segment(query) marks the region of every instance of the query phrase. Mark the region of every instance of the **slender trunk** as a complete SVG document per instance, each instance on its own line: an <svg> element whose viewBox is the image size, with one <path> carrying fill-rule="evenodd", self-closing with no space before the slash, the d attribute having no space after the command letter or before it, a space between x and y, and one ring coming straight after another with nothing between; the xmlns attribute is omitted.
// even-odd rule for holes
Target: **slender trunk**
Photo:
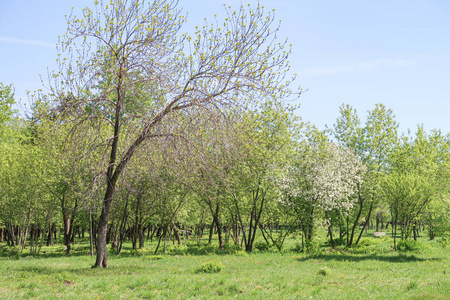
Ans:
<svg viewBox="0 0 450 300"><path fill-rule="evenodd" d="M164 235L165 237L165 233L162 234L160 234L159 237L158 243L154 253L156 254L160 246L161 240L163 237ZM165 228L164 231L165 232Z"/></svg>
<svg viewBox="0 0 450 300"><path fill-rule="evenodd" d="M50 246L54 246L54 241L55 231L56 233L55 229L55 225L50 223L49 226L49 230L50 242Z"/></svg>
<svg viewBox="0 0 450 300"><path fill-rule="evenodd" d="M239 237L238 222L237 217L236 215L233 227L234 241L235 245L239 245Z"/></svg>
<svg viewBox="0 0 450 300"><path fill-rule="evenodd" d="M230 231L230 227L228 221L227 224L226 224L224 229L225 233L225 244L228 244L229 243Z"/></svg>
<svg viewBox="0 0 450 300"><path fill-rule="evenodd" d="M163 253L166 254L168 246L167 244L171 237L172 228L169 229L169 225L166 225L165 235L164 242ZM169 233L169 235L166 234Z"/></svg>
<svg viewBox="0 0 450 300"><path fill-rule="evenodd" d="M30 218L31 213L28 213L27 218L27 223L23 237L22 248L25 249L26 245L27 236L29 231L30 221L31 221Z"/></svg>
<svg viewBox="0 0 450 300"><path fill-rule="evenodd" d="M122 248L123 243L125 235L125 228L128 218L128 194L125 198L125 208L124 208L121 222L119 230L119 240L117 245L116 254L119 254Z"/></svg>
<svg viewBox="0 0 450 300"><path fill-rule="evenodd" d="M152 230L150 237L150 242L153 242L153 237L155 234L155 233L159 232L159 227L160 226L156 227L153 229Z"/></svg>
<svg viewBox="0 0 450 300"><path fill-rule="evenodd" d="M208 244L211 244L213 233L214 229L214 225L215 223L213 219L211 226L210 225L210 230Z"/></svg>
<svg viewBox="0 0 450 300"><path fill-rule="evenodd" d="M66 247L66 254L70 254L71 252L70 236L71 228L70 220L68 211L65 211L63 216L64 220L64 244Z"/></svg>
<svg viewBox="0 0 450 300"><path fill-rule="evenodd" d="M177 228L176 224L173 224L174 234L174 235L177 239L178 244L181 245L182 243L178 228Z"/></svg>
<svg viewBox="0 0 450 300"><path fill-rule="evenodd" d="M307 226L307 231L305 236L306 238L307 247L309 247L310 244L312 240L313 236L314 224L313 225L314 219L314 208L312 208L310 214L309 224Z"/></svg>
<svg viewBox="0 0 450 300"><path fill-rule="evenodd" d="M204 225L202 223L198 225L197 230L197 243L200 244L202 236L203 236Z"/></svg>
<svg viewBox="0 0 450 300"><path fill-rule="evenodd" d="M91 208L88 209L89 215L89 225L90 243L90 256L93 256L94 254L94 235L93 237L94 232L93 228L92 215Z"/></svg>
<svg viewBox="0 0 450 300"><path fill-rule="evenodd" d="M138 232L137 224L134 224L131 229L132 233L131 232L132 248L133 250L137 250L137 246Z"/></svg>
<svg viewBox="0 0 450 300"><path fill-rule="evenodd" d="M393 224L392 223L392 227L394 238L394 250L397 250L396 245L397 225L397 215Z"/></svg>
<svg viewBox="0 0 450 300"><path fill-rule="evenodd" d="M147 231L146 240L148 241L150 239L150 235L153 234L153 228L152 226L148 224L147 227Z"/></svg>
<svg viewBox="0 0 450 300"><path fill-rule="evenodd" d="M49 208L47 215L46 222L44 226L44 231L43 231L39 247L38 253L39 253L41 248L42 248L44 240L45 235L47 230L47 227L51 228L51 222L50 224L51 214L51 208ZM51 229L49 229L49 235L51 235ZM47 246L49 246L48 243L47 241Z"/></svg>
<svg viewBox="0 0 450 300"><path fill-rule="evenodd" d="M8 248L10 245L11 247L11 237L10 230L8 228L9 225L7 223L5 231L5 239L7 243Z"/></svg>
<svg viewBox="0 0 450 300"><path fill-rule="evenodd" d="M139 249L144 248L144 237L145 239L144 229L142 225L140 225L139 228Z"/></svg>
<svg viewBox="0 0 450 300"><path fill-rule="evenodd" d="M242 229L242 238L240 244L241 249L243 248L243 244L246 239L246 229L244 226Z"/></svg>
<svg viewBox="0 0 450 300"><path fill-rule="evenodd" d="M360 217L361 217L363 206L364 201L363 201L361 196L359 194L359 208L356 219L353 224L351 233L349 242L347 244L348 248L349 247L352 245L355 232L356 228L358 225Z"/></svg>
<svg viewBox="0 0 450 300"><path fill-rule="evenodd" d="M329 219L330 223L328 227L328 233L330 237L330 240L332 247L333 250L335 247L335 245L333 237L332 227L331 220L330 221ZM328 221L328 213L326 210L325 215L325 216Z"/></svg>
<svg viewBox="0 0 450 300"><path fill-rule="evenodd" d="M266 235L264 233L264 226L260 224L259 223L259 227L262 235L265 241L269 246L270 244L270 243L266 237Z"/></svg>
<svg viewBox="0 0 450 300"><path fill-rule="evenodd" d="M16 248L15 235L15 229L11 218L9 224L10 222L9 230L12 243L13 247Z"/></svg>
<svg viewBox="0 0 450 300"><path fill-rule="evenodd" d="M19 252L21 250L22 240L22 231L21 231L22 229L20 225L18 225L17 228L16 239L17 237L16 243L18 247Z"/></svg>
<svg viewBox="0 0 450 300"><path fill-rule="evenodd" d="M30 227L30 252L34 252L33 251L35 247L35 233L37 230L37 226L34 222Z"/></svg>
<svg viewBox="0 0 450 300"><path fill-rule="evenodd" d="M349 242L349 217L347 213L346 222L347 232L346 243L348 246Z"/></svg>
<svg viewBox="0 0 450 300"><path fill-rule="evenodd" d="M253 226L254 212L253 214L254 206L253 209L251 213L249 224L249 227L247 239L245 241L245 248L246 252L251 252L252 250L251 243L253 232Z"/></svg>
<svg viewBox="0 0 450 300"><path fill-rule="evenodd" d="M373 200L370 205L368 215L365 223L363 229L362 229L356 242L354 243L357 244L358 244L358 241L359 243L361 236L362 238L362 234L367 226L368 226L368 223L370 219L373 206Z"/></svg>
<svg viewBox="0 0 450 300"><path fill-rule="evenodd" d="M215 218L215 220L217 228L217 232L219 243L219 248L223 250L224 249L224 245L222 233L222 228L220 222L221 221L217 218Z"/></svg>

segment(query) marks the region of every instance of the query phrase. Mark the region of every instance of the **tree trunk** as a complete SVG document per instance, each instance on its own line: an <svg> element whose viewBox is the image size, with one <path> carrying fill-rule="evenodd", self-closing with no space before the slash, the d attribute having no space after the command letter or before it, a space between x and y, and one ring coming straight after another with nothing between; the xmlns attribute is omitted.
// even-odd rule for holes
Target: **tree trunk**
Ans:
<svg viewBox="0 0 450 300"><path fill-rule="evenodd" d="M174 237L178 238L177 239L178 244L181 245L182 243L178 228L177 228L176 224L173 224L174 233Z"/></svg>
<svg viewBox="0 0 450 300"><path fill-rule="evenodd" d="M265 234L264 233L264 225L259 224L259 227L262 235L264 239L268 246L269 244L270 246L270 243L267 238Z"/></svg>
<svg viewBox="0 0 450 300"><path fill-rule="evenodd" d="M208 244L211 244L213 234L214 230L214 226L215 224L214 219L210 227L210 232L209 237Z"/></svg>
<svg viewBox="0 0 450 300"><path fill-rule="evenodd" d="M144 229L142 225L140 225L139 228L139 247L140 249L144 248L145 234Z"/></svg>
<svg viewBox="0 0 450 300"><path fill-rule="evenodd" d="M33 250L35 247L35 231L37 231L37 225L33 223L32 225L31 223L30 230L30 252L33 252Z"/></svg>
<svg viewBox="0 0 450 300"><path fill-rule="evenodd" d="M396 246L397 242L396 244L397 223L397 217L396 215L395 222L393 222L392 227L392 233L394 236L394 250L397 250Z"/></svg>
<svg viewBox="0 0 450 300"><path fill-rule="evenodd" d="M222 227L218 216L217 214L214 218L214 222L215 222L217 228L217 232L219 243L219 248L223 250L224 248L223 238L222 233Z"/></svg>
<svg viewBox="0 0 450 300"><path fill-rule="evenodd" d="M360 240L365 229L367 228L369 220L370 220L372 210L373 206L373 200L370 205L368 215L366 219L366 221L363 228L360 233L356 242L354 243L357 244L358 244Z"/></svg>
<svg viewBox="0 0 450 300"><path fill-rule="evenodd" d="M332 226L331 220L329 220L330 223L328 227L328 233L330 237L330 242L332 246L332 249L335 249L335 245L333 237ZM325 216L328 221L329 217L328 219L328 213L326 210L325 215Z"/></svg>
<svg viewBox="0 0 450 300"><path fill-rule="evenodd" d="M347 243L347 247L349 247L352 245L356 228L358 226L359 220L361 216L364 203L364 201L360 193L360 187L358 184L358 199L359 209L357 214L356 219L353 224L352 228L349 242Z"/></svg>
<svg viewBox="0 0 450 300"><path fill-rule="evenodd" d="M15 231L14 233L15 229L14 226L12 222L12 219L10 219L9 230L12 244L14 248L16 248L15 235Z"/></svg>
<svg viewBox="0 0 450 300"><path fill-rule="evenodd" d="M115 182L111 182L111 178L112 177L108 176L108 185L106 190L101 213L99 220L97 232L97 254L95 266L101 268L108 268L108 264L107 260L108 256L106 239L108 223L111 206L115 189Z"/></svg>
<svg viewBox="0 0 450 300"><path fill-rule="evenodd" d="M65 211L63 216L64 218L64 244L66 247L66 254L70 254L71 252L70 234L71 226L70 222L69 213L68 211Z"/></svg>
<svg viewBox="0 0 450 300"><path fill-rule="evenodd" d="M89 225L90 243L90 256L93 256L94 254L94 238L93 234L94 234L92 218L91 208L88 209L89 215Z"/></svg>
<svg viewBox="0 0 450 300"><path fill-rule="evenodd" d="M22 248L25 249L26 245L27 236L29 231L30 221L31 221L30 219L31 213L28 213L27 218L27 223L24 234L23 235L23 240L22 244L23 242Z"/></svg>
<svg viewBox="0 0 450 300"><path fill-rule="evenodd" d="M413 227L413 233L414 241L417 241L417 233L416 229L417 227L417 223L415 220Z"/></svg>

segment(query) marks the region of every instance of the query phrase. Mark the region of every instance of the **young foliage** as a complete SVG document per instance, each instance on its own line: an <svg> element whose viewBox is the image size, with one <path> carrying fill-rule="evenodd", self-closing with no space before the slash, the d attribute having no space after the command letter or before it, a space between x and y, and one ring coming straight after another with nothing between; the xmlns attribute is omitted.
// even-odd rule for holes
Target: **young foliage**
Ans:
<svg viewBox="0 0 450 300"><path fill-rule="evenodd" d="M55 107L61 114L70 116L74 121L93 120L110 125L109 141L104 146L109 153L109 158L106 164L106 189L99 222L96 267L107 267L106 235L109 216L117 182L132 156L145 140L171 135L179 123L167 121L171 115L172 121L182 115L194 114L202 110L221 110L226 108L255 106L263 99L277 100L295 93L288 88L289 82L284 80L288 65L287 59L290 51L285 48L285 43L276 43L276 33L279 28L272 29L273 12L266 13L260 4L254 8L241 6L237 12L227 8L227 18L223 21L205 25L196 31L194 37L179 33L186 19L177 7L178 2L171 0L156 0L149 2L141 0L111 0L109 4L95 1L95 11L85 8L80 19L72 15L67 16L68 25L67 34L60 39L58 60L61 71L52 75L51 88L55 101Z"/></svg>

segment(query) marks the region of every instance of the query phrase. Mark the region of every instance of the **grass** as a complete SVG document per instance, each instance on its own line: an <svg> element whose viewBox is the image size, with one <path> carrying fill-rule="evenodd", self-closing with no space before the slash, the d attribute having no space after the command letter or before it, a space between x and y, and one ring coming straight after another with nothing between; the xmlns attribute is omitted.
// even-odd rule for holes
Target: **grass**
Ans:
<svg viewBox="0 0 450 300"><path fill-rule="evenodd" d="M338 247L335 251L326 251L315 257L292 251L298 241L290 236L285 251L279 252L272 250L247 254L230 246L223 251L218 251L215 246L191 244L170 248L167 255L153 255L154 245L134 252L126 246L121 256L109 255L109 269L90 269L95 259L86 255L88 245L75 246L74 254L65 257L62 246L43 249L46 253L35 256L25 251L19 255L4 245L0 244L0 298L13 299L198 299L359 299L446 299L450 297L450 269L449 250L443 248L436 242L423 239L424 251L399 253L390 250L391 243L389 239L368 239L356 254ZM212 263L221 266L220 272L205 273L197 271Z"/></svg>

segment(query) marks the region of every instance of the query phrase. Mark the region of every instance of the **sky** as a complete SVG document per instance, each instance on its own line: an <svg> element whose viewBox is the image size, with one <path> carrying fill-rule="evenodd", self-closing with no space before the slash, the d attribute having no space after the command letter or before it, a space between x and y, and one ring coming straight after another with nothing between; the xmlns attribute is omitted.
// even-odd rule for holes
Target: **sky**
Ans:
<svg viewBox="0 0 450 300"><path fill-rule="evenodd" d="M310 121L322 129L326 125L331 126L339 115L339 107L345 102L356 108L362 120L366 117L367 111L373 109L376 103L381 103L393 110L402 132L415 131L418 124L423 124L426 130L440 129L445 133L450 133L450 0L382 0L372 1L350 0L260 0L260 4L268 10L275 9L275 18L281 21L280 40L287 38L292 45L291 72L297 74L295 85L301 86L303 92L298 101L301 105L296 112L305 121ZM44 88L40 79L47 80L47 70L55 70L57 53L55 45L59 36L65 33L67 25L65 17L74 6L75 14L87 6L93 7L93 0L0 0L0 82L14 85L17 99L24 103L28 102L26 92ZM195 25L203 25L203 18L211 20L215 13L220 17L224 13L223 3L237 9L242 1L235 0L179 0L179 5L188 15L188 21L182 32L191 32ZM241 3L257 4L252 0L248 0Z"/></svg>

